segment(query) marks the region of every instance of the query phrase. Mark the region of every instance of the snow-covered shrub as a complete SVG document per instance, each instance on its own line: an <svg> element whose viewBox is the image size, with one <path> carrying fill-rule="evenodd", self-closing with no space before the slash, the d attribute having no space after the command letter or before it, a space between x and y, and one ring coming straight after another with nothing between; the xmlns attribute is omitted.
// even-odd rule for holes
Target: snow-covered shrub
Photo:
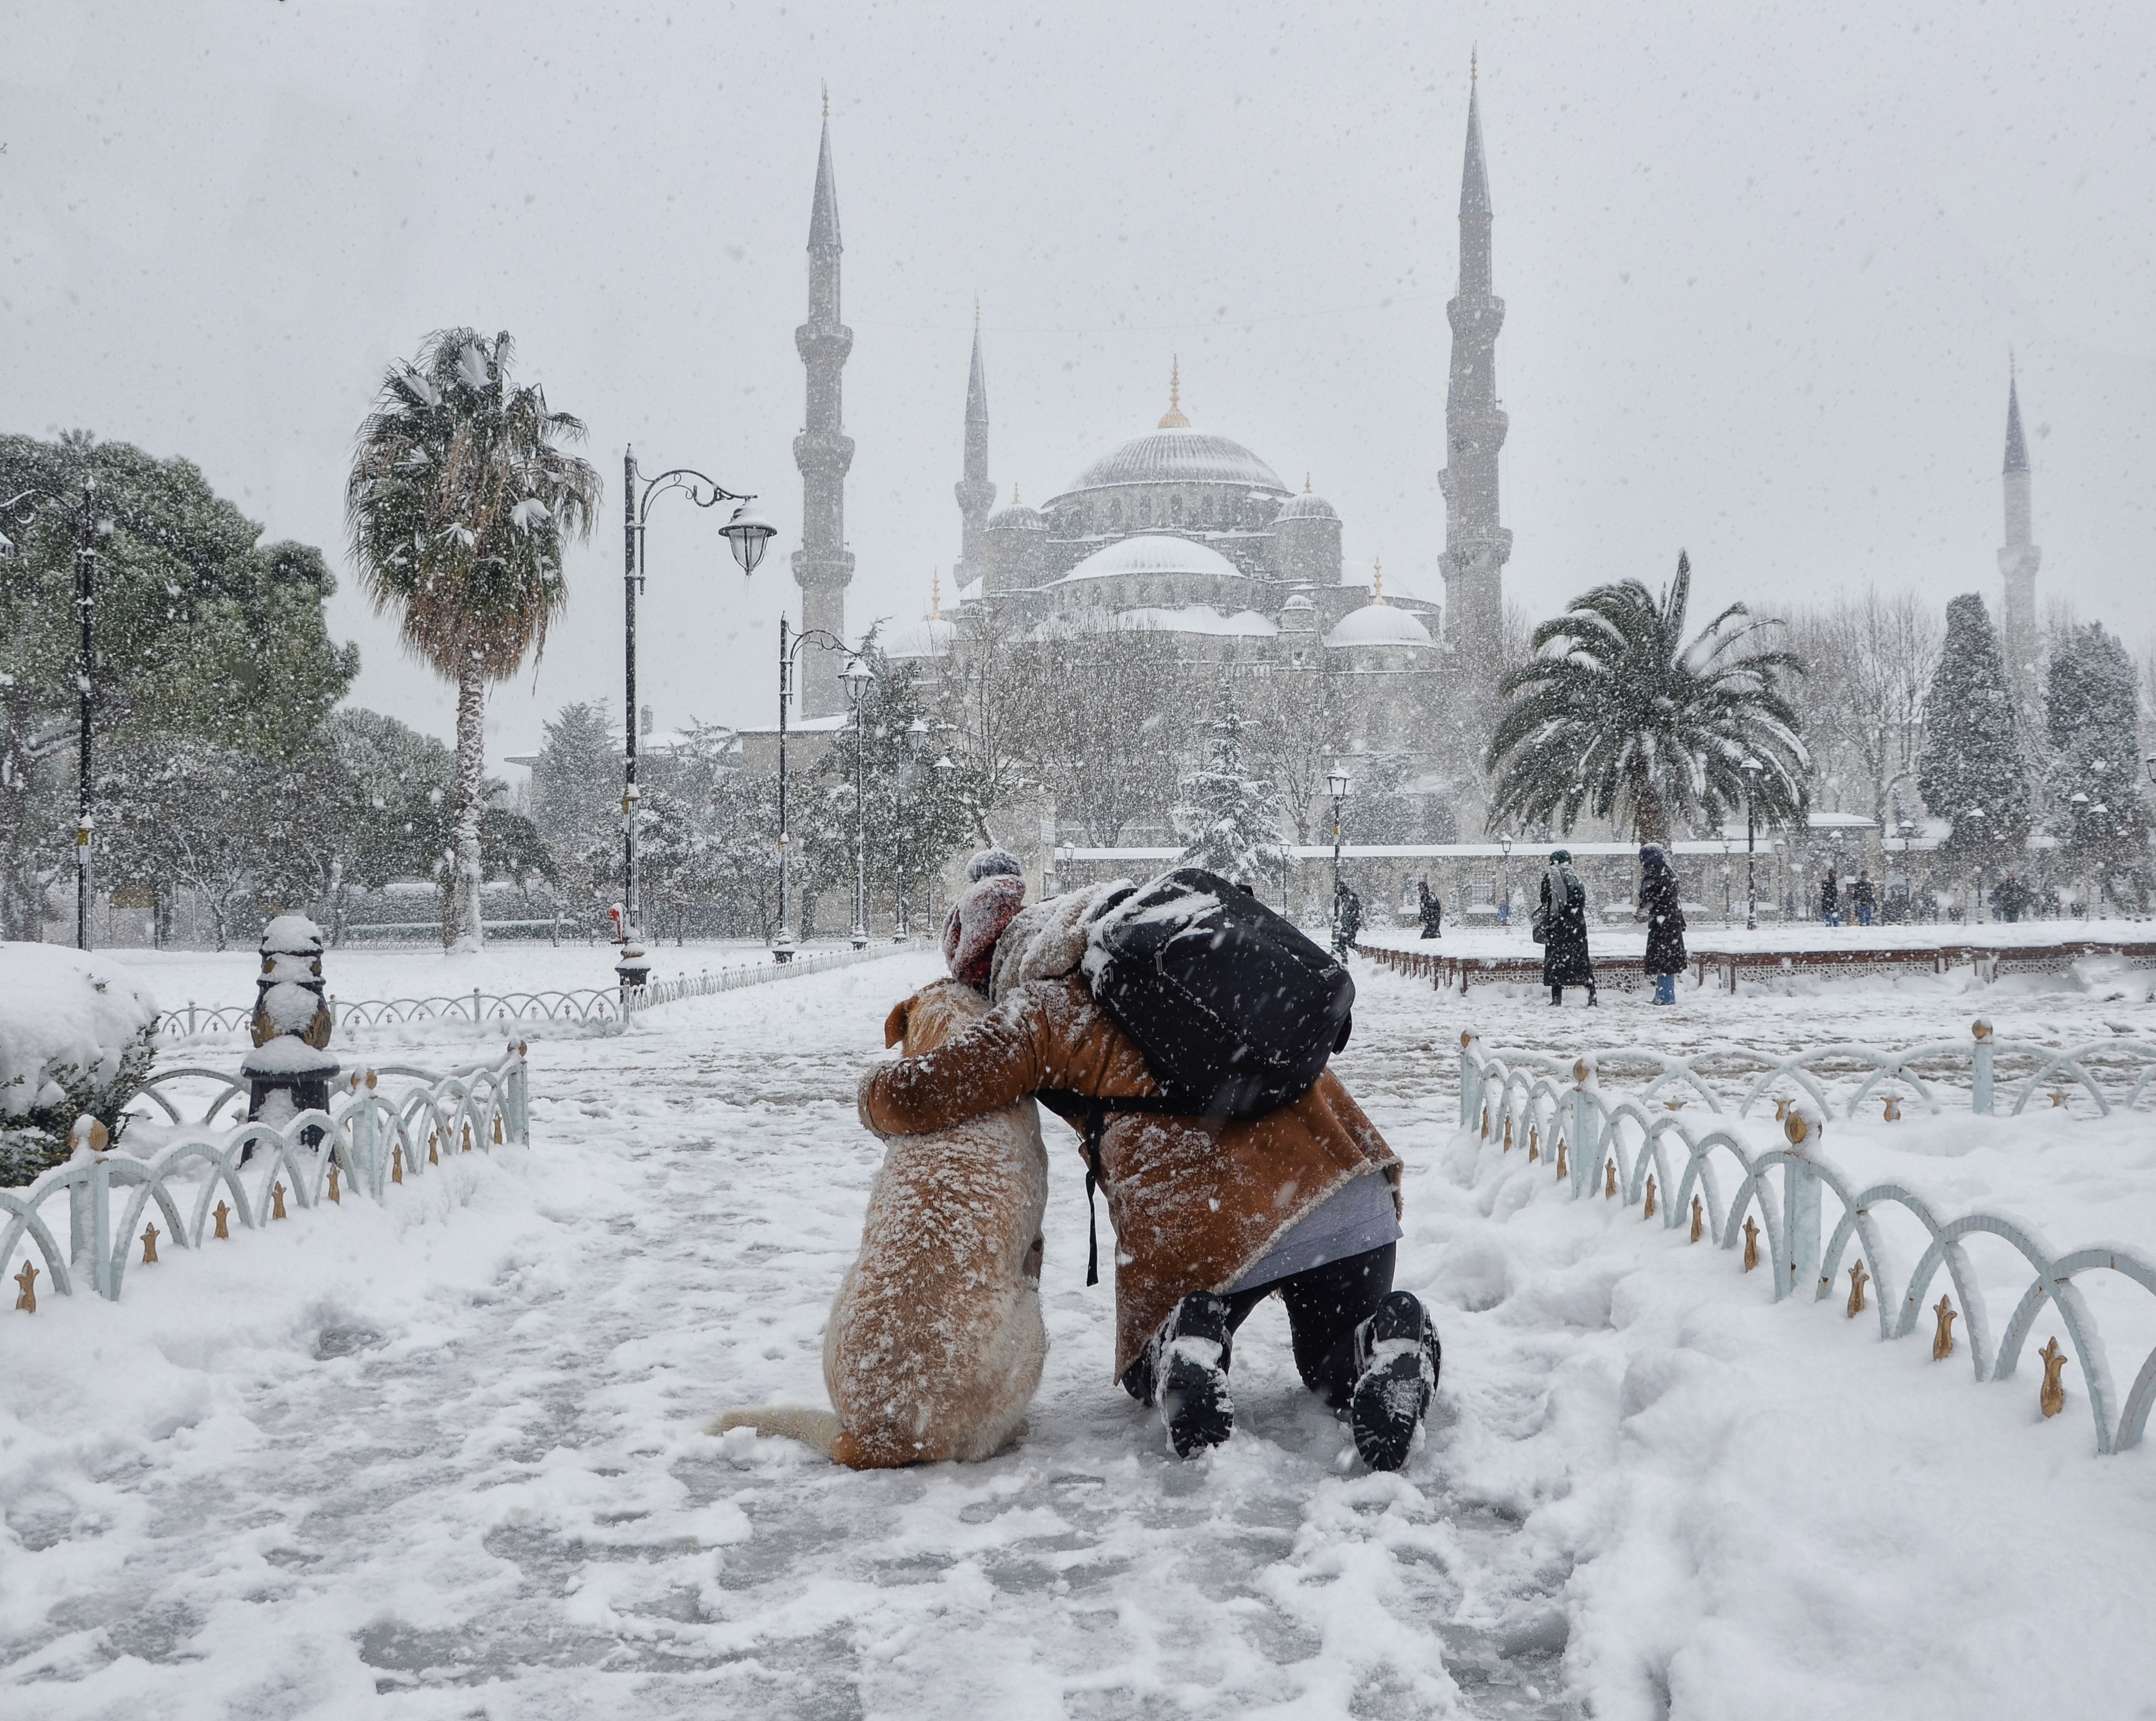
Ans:
<svg viewBox="0 0 2156 1721"><path fill-rule="evenodd" d="M0 941L0 1186L23 1185L69 1155L69 1131L77 1117L85 1112L101 1120L116 1140L121 1133L121 1110L138 1090L155 1058L151 1036L157 1014L156 1001L133 973L118 963L59 945Z"/></svg>

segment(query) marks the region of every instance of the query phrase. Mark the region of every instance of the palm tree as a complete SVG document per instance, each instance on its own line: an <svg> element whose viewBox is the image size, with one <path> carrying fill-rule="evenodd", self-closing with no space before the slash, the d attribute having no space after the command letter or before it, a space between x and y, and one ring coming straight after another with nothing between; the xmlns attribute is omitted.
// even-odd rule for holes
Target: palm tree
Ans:
<svg viewBox="0 0 2156 1721"><path fill-rule="evenodd" d="M484 792L483 715L486 689L542 651L549 626L567 602L561 559L567 538L588 538L602 492L597 469L558 445L585 433L578 418L549 411L540 388L510 385L513 341L506 331L490 340L459 327L429 335L416 362L393 364L359 432L346 492L347 530L362 586L379 612L398 612L403 643L457 686L456 766L453 788L451 876L443 911L445 948L476 950L481 942L480 831Z"/></svg>
<svg viewBox="0 0 2156 1721"><path fill-rule="evenodd" d="M1714 827L1744 801L1747 759L1756 761L1755 806L1765 823L1788 823L1804 812L1809 757L1778 679L1804 669L1793 653L1762 648L1758 636L1779 622L1752 619L1743 603L1725 609L1687 645L1682 643L1691 578L1688 559L1681 551L1675 579L1658 599L1635 579L1595 587L1533 632L1534 657L1503 676L1498 693L1507 700L1486 754L1485 768L1498 776L1489 824L1561 825L1568 833L1581 812L1635 828L1640 841L1667 842L1678 819Z"/></svg>

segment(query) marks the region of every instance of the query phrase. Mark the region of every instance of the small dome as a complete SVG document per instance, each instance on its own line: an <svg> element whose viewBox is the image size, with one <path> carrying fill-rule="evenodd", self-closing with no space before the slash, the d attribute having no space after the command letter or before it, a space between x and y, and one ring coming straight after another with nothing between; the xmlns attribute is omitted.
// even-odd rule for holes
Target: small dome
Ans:
<svg viewBox="0 0 2156 1721"><path fill-rule="evenodd" d="M1349 612L1326 637L1324 643L1329 648L1378 646L1430 648L1434 643L1427 629L1415 616L1395 606L1374 602Z"/></svg>
<svg viewBox="0 0 2156 1721"><path fill-rule="evenodd" d="M894 631L883 643L886 656L894 660L919 660L948 657L957 639L957 627L952 620L939 615L925 617L908 627Z"/></svg>
<svg viewBox="0 0 2156 1721"><path fill-rule="evenodd" d="M986 524L986 530L993 531L1013 530L1024 531L1044 531L1048 530L1046 520L1039 511L1027 505L1016 502L991 515Z"/></svg>
<svg viewBox="0 0 2156 1721"><path fill-rule="evenodd" d="M1286 601L1283 607L1283 611L1312 611L1316 607L1312 601L1306 593L1298 592Z"/></svg>
<svg viewBox="0 0 2156 1721"><path fill-rule="evenodd" d="M1065 574L1057 584L1122 576L1194 575L1245 578L1239 569L1224 556L1208 546L1188 539L1158 535L1144 535L1123 539L1090 555Z"/></svg>
<svg viewBox="0 0 2156 1721"><path fill-rule="evenodd" d="M1340 517L1327 500L1306 491L1293 496L1283 505L1276 518L1276 522L1294 520L1317 520L1337 522Z"/></svg>

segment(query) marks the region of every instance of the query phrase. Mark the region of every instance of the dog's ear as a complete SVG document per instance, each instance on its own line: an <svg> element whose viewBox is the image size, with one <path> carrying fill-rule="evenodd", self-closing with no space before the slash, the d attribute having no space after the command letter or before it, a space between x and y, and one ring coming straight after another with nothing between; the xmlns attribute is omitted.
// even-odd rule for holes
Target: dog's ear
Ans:
<svg viewBox="0 0 2156 1721"><path fill-rule="evenodd" d="M913 1001L911 996L893 1007L887 1016L885 1025L886 1043L886 1048L901 1044L906 1032L910 1007Z"/></svg>

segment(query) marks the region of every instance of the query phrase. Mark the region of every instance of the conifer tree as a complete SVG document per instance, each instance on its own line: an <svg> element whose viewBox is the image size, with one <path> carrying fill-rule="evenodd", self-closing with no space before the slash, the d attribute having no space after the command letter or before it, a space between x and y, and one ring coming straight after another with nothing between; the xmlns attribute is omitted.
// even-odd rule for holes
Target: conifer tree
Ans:
<svg viewBox="0 0 2156 1721"><path fill-rule="evenodd" d="M1182 863L1203 867L1233 881L1249 883L1261 890L1267 881L1278 879L1288 858L1280 834L1281 795L1275 783L1248 777L1244 757L1243 721L1229 693L1211 726L1206 766L1184 777L1182 804L1174 810L1176 833L1184 845Z"/></svg>
<svg viewBox="0 0 2156 1721"><path fill-rule="evenodd" d="M2020 853L2030 818L2030 796L2012 695L1995 632L1979 595L1964 594L1949 602L1941 657L1927 700L1927 740L1918 766L1917 788L1931 812L1953 826L1942 853L1984 868L1994 868Z"/></svg>
<svg viewBox="0 0 2156 1721"><path fill-rule="evenodd" d="M2045 707L2047 734L2051 753L2046 782L2054 806L2052 828L2067 863L2094 874L2099 893L2107 890L2138 911L2147 901L2149 812L2140 783L2138 674L2123 645L2097 622L2073 629L2056 643L2048 666Z"/></svg>

